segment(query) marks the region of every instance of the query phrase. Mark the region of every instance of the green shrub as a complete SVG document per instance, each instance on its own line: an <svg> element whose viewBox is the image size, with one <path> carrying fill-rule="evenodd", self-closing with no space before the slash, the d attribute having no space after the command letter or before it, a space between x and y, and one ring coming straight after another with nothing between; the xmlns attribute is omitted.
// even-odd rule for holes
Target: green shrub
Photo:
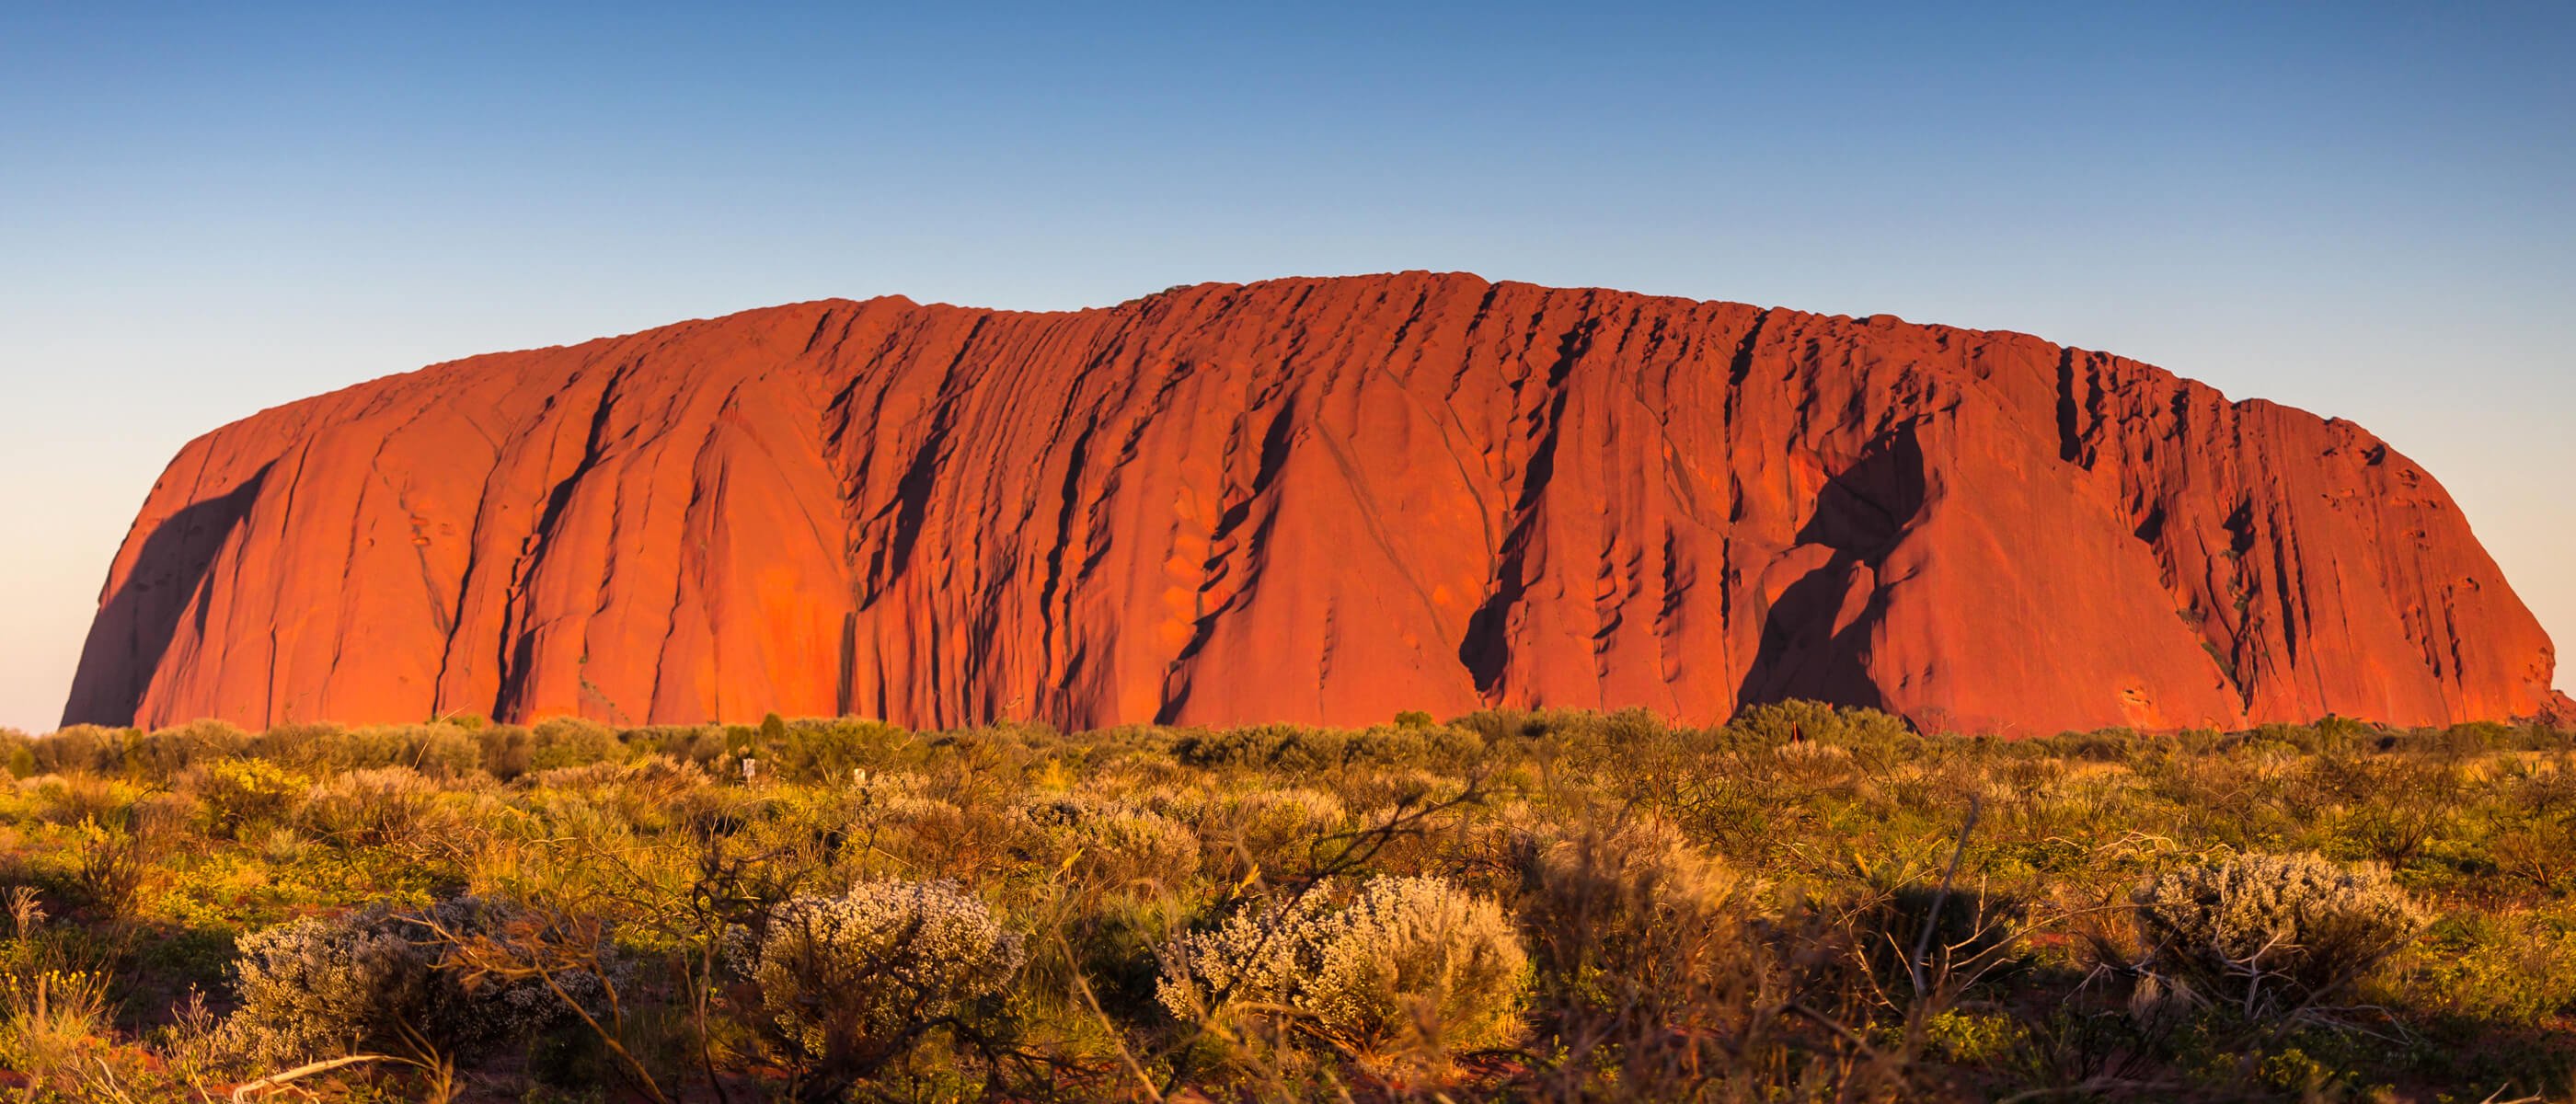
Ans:
<svg viewBox="0 0 2576 1104"><path fill-rule="evenodd" d="M387 847L417 845L419 832L438 807L440 789L434 782L405 766L352 771L320 782L306 791L296 813L297 825L343 847Z"/></svg>
<svg viewBox="0 0 2576 1104"><path fill-rule="evenodd" d="M2427 931L2423 944L2404 957L2396 992L2415 1006L2483 1024L2530 1028L2576 1010L2576 922L2562 916L2534 915L2508 917L2468 915L2442 918Z"/></svg>
<svg viewBox="0 0 2576 1104"><path fill-rule="evenodd" d="M712 782L706 771L696 763L653 752L625 761L598 761L577 766L549 768L522 778L537 789L592 790L634 787L669 799Z"/></svg>
<svg viewBox="0 0 2576 1104"><path fill-rule="evenodd" d="M434 778L458 778L471 774L481 765L482 747L475 734L451 723L346 727L330 724L309 724L281 727L261 734L252 740L247 753L310 773L324 775L357 770L404 767Z"/></svg>
<svg viewBox="0 0 2576 1104"><path fill-rule="evenodd" d="M210 833L236 839L247 826L283 824L311 785L310 779L263 759L218 760L199 765L183 778L182 788L194 794L202 804Z"/></svg>
<svg viewBox="0 0 2576 1104"><path fill-rule="evenodd" d="M2270 746L2294 750L2302 754L2323 755L2351 754L2375 748L2388 733L2379 727L2348 718L2330 716L2310 724L2270 724L2258 726L2245 735L2244 743L2248 746Z"/></svg>
<svg viewBox="0 0 2576 1104"><path fill-rule="evenodd" d="M534 734L525 727L511 724L492 724L473 731L470 735L477 745L482 768L500 781L507 782L514 780L531 769L535 740Z"/></svg>
<svg viewBox="0 0 2576 1104"><path fill-rule="evenodd" d="M83 773L68 775L46 776L34 781L39 815L51 823L70 826L86 823L123 824L136 801L142 796L141 788L124 781Z"/></svg>
<svg viewBox="0 0 2576 1104"><path fill-rule="evenodd" d="M2539 891L2555 893L2576 884L2576 811L2565 813L2540 814L2501 829L2487 840L2487 850L2492 862L2503 873L2526 880Z"/></svg>
<svg viewBox="0 0 2576 1104"><path fill-rule="evenodd" d="M132 735L126 742L122 768L132 777L152 783L166 783L199 762L239 755L252 744L252 736L222 720L201 720L185 726Z"/></svg>
<svg viewBox="0 0 2576 1104"><path fill-rule="evenodd" d="M1347 736L1337 731L1308 729L1287 725L1267 725L1225 729L1187 734L1174 744L1173 755L1185 765L1206 768L1269 769L1296 772L1317 772L1342 765Z"/></svg>
<svg viewBox="0 0 2576 1104"><path fill-rule="evenodd" d="M2440 731L2428 742L2446 755L2461 756L2510 749L2517 744L2520 733L2512 727L2494 721L2482 721L2454 725Z"/></svg>
<svg viewBox="0 0 2576 1104"><path fill-rule="evenodd" d="M1234 869L1238 860L1249 863L1252 869L1274 874L1295 869L1310 856L1311 846L1323 836L1340 829L1347 813L1342 801L1333 795L1312 788L1283 786L1259 788L1216 795L1194 795L1183 815L1192 823L1205 849L1206 862L1213 868Z"/></svg>
<svg viewBox="0 0 2576 1104"><path fill-rule="evenodd" d="M38 740L31 746L36 774L64 774L77 772L103 774L121 771L127 731L93 725L72 725Z"/></svg>
<svg viewBox="0 0 2576 1104"><path fill-rule="evenodd" d="M81 897L110 918L130 917L143 885L152 868L143 835L132 827L131 815L110 826L94 820L81 822L75 829L73 882Z"/></svg>
<svg viewBox="0 0 2576 1104"><path fill-rule="evenodd" d="M0 767L5 767L10 777L21 779L33 776L37 769L34 751L35 740L23 732L14 729L0 728Z"/></svg>
<svg viewBox="0 0 2576 1104"><path fill-rule="evenodd" d="M764 724L748 753L762 759L763 775L776 780L826 784L847 781L860 769L881 769L891 764L910 762L914 757L903 753L918 742L908 729L882 722L858 718L832 720L784 722L774 728Z"/></svg>
<svg viewBox="0 0 2576 1104"><path fill-rule="evenodd" d="M372 729L352 731L331 723L278 724L253 738L250 754L307 771L319 773L393 765L396 760L391 742L374 740Z"/></svg>
<svg viewBox="0 0 2576 1104"><path fill-rule="evenodd" d="M1951 1008L1930 1017L1925 1023L1925 1044L1931 1053L1949 1062L1974 1065L1993 1065L2008 1060L2029 1043L2030 1031L2016 1018L2007 1014L1967 1012Z"/></svg>
<svg viewBox="0 0 2576 1104"><path fill-rule="evenodd" d="M1484 746L1483 738L1472 730L1457 727L1430 725L1373 726L1350 734L1344 745L1345 761L1391 767L1453 767L1471 760Z"/></svg>
<svg viewBox="0 0 2576 1104"><path fill-rule="evenodd" d="M1530 711L1511 709L1488 709L1477 711L1456 719L1455 725L1476 733L1489 745L1515 744L1544 735L1546 728L1546 719Z"/></svg>
<svg viewBox="0 0 2576 1104"><path fill-rule="evenodd" d="M1782 745L1794 742L1811 742L1848 748L1901 746L1916 738L1903 719L1873 709L1835 706L1810 701L1794 700L1745 706L1726 727L1754 745Z"/></svg>
<svg viewBox="0 0 2576 1104"><path fill-rule="evenodd" d="M627 751L617 731L604 725L576 717L558 717L541 722L533 730L527 769L540 771L624 759Z"/></svg>
<svg viewBox="0 0 2576 1104"><path fill-rule="evenodd" d="M2153 744L2164 738L2146 735L2127 727L2113 727L2083 732L2064 732L2052 737L2024 741L2019 746L2031 755L2048 754L2099 763L2118 762L2127 759L2143 744Z"/></svg>

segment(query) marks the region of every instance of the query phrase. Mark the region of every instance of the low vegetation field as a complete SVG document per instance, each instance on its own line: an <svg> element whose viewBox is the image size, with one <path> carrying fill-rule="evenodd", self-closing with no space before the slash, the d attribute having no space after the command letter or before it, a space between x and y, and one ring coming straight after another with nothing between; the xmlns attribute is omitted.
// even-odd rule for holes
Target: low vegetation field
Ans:
<svg viewBox="0 0 2576 1104"><path fill-rule="evenodd" d="M923 733L856 719L621 730L581 721L242 731L211 723L153 732L80 727L0 746L0 1093L32 1101L1511 1100L1541 1101L2570 1100L2576 1063L2576 737L2539 727L2393 731L2339 721L2230 734L2098 732L2016 742L1917 735L1886 715L1786 702L1711 729L1670 725L1642 712L1406 715L1367 730L1127 728L1070 735L1034 725Z"/></svg>

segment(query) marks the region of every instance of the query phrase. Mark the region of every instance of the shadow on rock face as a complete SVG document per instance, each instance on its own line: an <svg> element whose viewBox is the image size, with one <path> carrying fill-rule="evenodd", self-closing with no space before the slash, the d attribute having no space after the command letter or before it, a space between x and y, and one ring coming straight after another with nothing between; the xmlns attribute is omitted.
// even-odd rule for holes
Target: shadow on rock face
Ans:
<svg viewBox="0 0 2576 1104"><path fill-rule="evenodd" d="M1883 709L1884 697L1865 667L1871 629L1884 609L1877 591L1878 569L1925 506L1925 460L1915 429L1910 423L1883 436L1856 462L1828 480L1799 536L1800 543L1832 550L1826 561L1784 589L1764 618L1760 648L1739 690L1738 701L1750 705L1800 698Z"/></svg>
<svg viewBox="0 0 2576 1104"><path fill-rule="evenodd" d="M152 677L176 635L183 617L194 616L201 631L207 607L199 594L200 584L256 497L269 469L263 469L225 494L183 507L146 535L127 583L105 601L85 643L62 723L122 726L131 724Z"/></svg>

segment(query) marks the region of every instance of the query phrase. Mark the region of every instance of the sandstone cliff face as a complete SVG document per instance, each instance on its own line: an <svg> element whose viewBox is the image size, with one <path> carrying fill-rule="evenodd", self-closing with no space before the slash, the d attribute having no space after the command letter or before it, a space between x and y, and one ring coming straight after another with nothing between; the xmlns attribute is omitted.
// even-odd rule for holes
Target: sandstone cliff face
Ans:
<svg viewBox="0 0 2576 1104"><path fill-rule="evenodd" d="M408 721L448 712L675 722L857 713L928 727L1023 717L1082 727L1128 722L1376 722L1407 708L1451 714L1487 705L1648 708L1695 721L1789 695L1890 708L1928 727L2024 733L2124 724L2160 729L2345 715L2416 725L2533 714L2552 704L2553 649L2434 479L2357 426L2258 401L2238 403L2152 367L2018 335L1413 273L1183 288L1104 310L1021 314L882 300L794 304L569 347L473 357L273 409L192 442L153 491L112 569L65 719L98 723Z"/></svg>

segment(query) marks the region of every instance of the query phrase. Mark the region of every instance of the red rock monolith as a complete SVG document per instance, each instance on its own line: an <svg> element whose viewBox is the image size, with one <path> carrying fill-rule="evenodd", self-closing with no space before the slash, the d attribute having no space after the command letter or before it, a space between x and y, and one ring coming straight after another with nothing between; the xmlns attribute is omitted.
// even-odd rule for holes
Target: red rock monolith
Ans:
<svg viewBox="0 0 2576 1104"><path fill-rule="evenodd" d="M65 720L114 724L414 721L459 711L515 720L573 713L625 724L859 713L924 727L1032 717L1075 728L1134 722L1377 722L1409 708L1449 715L1488 706L1632 707L1712 722L1753 701L1805 697L1893 709L1929 729L2032 734L2121 724L2156 729L2347 716L2418 726L2555 709L2552 647L2433 477L2354 424L2221 394L2140 363L2017 335L1423 273L1181 288L1102 310L1022 314L883 299L795 304L563 347L458 360L266 411L191 442L154 489L112 567Z"/></svg>

